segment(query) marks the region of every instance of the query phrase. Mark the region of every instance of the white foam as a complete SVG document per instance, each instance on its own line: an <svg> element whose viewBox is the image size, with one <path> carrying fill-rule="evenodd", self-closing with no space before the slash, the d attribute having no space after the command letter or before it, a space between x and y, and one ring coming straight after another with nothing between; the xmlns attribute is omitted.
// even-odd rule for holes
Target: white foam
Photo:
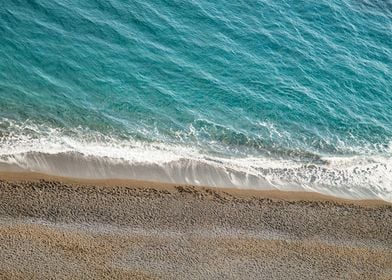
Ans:
<svg viewBox="0 0 392 280"><path fill-rule="evenodd" d="M364 155L340 157L322 157L323 164L309 164L292 160L258 157L226 158L204 154L195 148L161 143L144 143L133 139L123 140L78 128L77 130L69 132L47 127L40 127L31 123L18 124L8 121L7 125L9 133L0 139L0 168L5 169L40 172L63 176L86 178L122 178L225 187L314 191L326 194L348 198L379 198L392 202L392 157L388 153L384 155Z"/></svg>

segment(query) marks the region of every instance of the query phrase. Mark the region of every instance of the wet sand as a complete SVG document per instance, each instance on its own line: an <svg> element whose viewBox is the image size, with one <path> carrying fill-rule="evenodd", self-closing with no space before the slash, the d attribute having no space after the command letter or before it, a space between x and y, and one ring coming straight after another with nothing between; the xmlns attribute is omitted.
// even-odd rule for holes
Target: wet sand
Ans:
<svg viewBox="0 0 392 280"><path fill-rule="evenodd" d="M291 193L275 191L247 191L207 188L135 181L107 180L100 181L70 179L27 173L0 173L0 279L392 279L392 205L382 201L354 201L338 199L312 193Z"/></svg>

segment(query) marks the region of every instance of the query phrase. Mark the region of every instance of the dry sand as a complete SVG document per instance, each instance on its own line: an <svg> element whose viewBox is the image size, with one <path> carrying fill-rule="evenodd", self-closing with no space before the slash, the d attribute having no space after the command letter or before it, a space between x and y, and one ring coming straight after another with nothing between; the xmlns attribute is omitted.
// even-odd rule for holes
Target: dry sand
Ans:
<svg viewBox="0 0 392 280"><path fill-rule="evenodd" d="M0 279L392 279L392 205L381 201L353 201L337 199L310 193L263 192L213 189L208 188L119 180L91 181L51 177L38 174L2 173L0 177Z"/></svg>

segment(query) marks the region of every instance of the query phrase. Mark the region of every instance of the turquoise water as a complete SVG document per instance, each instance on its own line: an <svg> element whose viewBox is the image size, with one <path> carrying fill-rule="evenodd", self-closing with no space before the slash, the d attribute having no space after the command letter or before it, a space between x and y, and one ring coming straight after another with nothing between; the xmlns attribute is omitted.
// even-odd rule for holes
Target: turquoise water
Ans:
<svg viewBox="0 0 392 280"><path fill-rule="evenodd" d="M218 186L296 190L309 190L345 197L363 198L376 197L392 201L392 2L379 0L262 1L212 1L200 0L174 1L30 0L26 1L5 1L0 8L0 160L2 169L29 170L76 177L129 178Z"/></svg>

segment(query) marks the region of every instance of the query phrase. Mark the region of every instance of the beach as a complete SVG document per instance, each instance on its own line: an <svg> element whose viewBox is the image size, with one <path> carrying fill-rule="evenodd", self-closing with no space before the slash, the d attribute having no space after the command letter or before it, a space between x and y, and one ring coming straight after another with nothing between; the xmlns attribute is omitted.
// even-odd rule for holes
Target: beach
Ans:
<svg viewBox="0 0 392 280"><path fill-rule="evenodd" d="M0 279L7 279L344 279L392 279L392 204L376 200L360 201L334 198L312 193L269 191L256 191L210 188L126 180L87 180L64 178L31 173L0 173Z"/></svg>
<svg viewBox="0 0 392 280"><path fill-rule="evenodd" d="M261 279L392 279L392 1L321 0L317 1L207 1L40 0L36 1L2 1L0 13L0 279Z"/></svg>

